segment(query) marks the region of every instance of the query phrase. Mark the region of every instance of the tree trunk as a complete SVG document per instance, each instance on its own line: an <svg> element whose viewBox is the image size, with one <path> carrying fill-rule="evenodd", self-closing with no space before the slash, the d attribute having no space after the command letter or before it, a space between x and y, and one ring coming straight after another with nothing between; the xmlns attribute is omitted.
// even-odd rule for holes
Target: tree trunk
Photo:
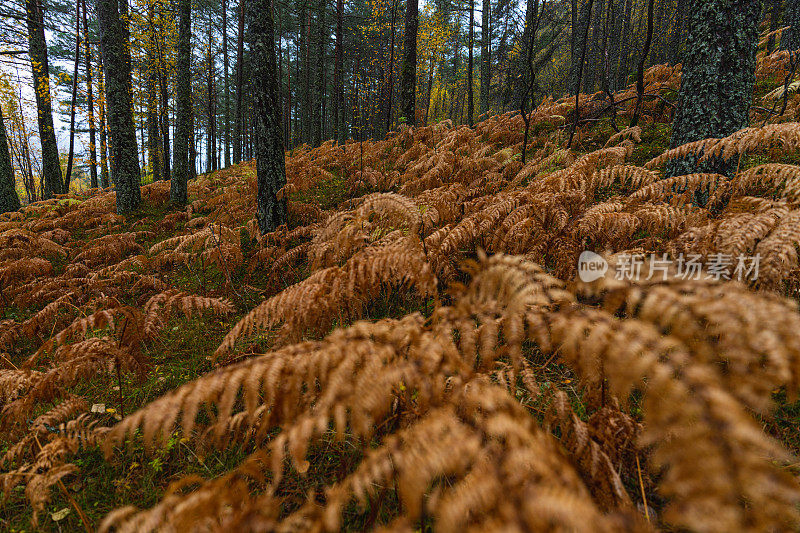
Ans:
<svg viewBox="0 0 800 533"><path fill-rule="evenodd" d="M82 4L83 30L85 53L85 66L86 72L87 94L88 122L89 127L90 177L90 182L91 188L98 188L98 184L96 142L96 130L94 114L93 80L92 61L92 56L88 36L88 25L86 13L86 4L85 0L81 0Z"/></svg>
<svg viewBox="0 0 800 533"><path fill-rule="evenodd" d="M474 67L473 53L474 43L474 0L470 0L468 44L467 88L467 94L468 108L467 112L468 116L468 123L471 128L474 124L474 98L473 89L474 85L473 81Z"/></svg>
<svg viewBox="0 0 800 533"><path fill-rule="evenodd" d="M141 198L137 142L134 127L132 98L130 41L127 25L127 0L95 0L100 30L100 41L105 77L108 127L111 138L111 175L116 187L117 213L128 213L138 208Z"/></svg>
<svg viewBox="0 0 800 533"><path fill-rule="evenodd" d="M574 72L573 87L575 98L574 116L570 131L567 147L571 147L575 132L580 118L579 99L580 91L582 84L582 79L584 71L588 34L593 4L595 0L588 0L587 6L579 17L580 27L582 34L575 36L575 44L580 52L576 57L572 57L578 63L571 66Z"/></svg>
<svg viewBox="0 0 800 533"><path fill-rule="evenodd" d="M595 93L597 86L597 81L599 69L597 68L600 63L602 31L603 23L603 0L598 0L593 5L593 9L597 16L592 17L592 13L589 14L591 21L591 30L585 46L587 47L586 53L588 57L584 66L583 87L583 91L587 93Z"/></svg>
<svg viewBox="0 0 800 533"><path fill-rule="evenodd" d="M311 144L313 139L312 128L313 118L311 88L311 74L312 68L310 58L310 11L307 4L309 0L303 0L300 9L300 14L299 21L301 30L302 56L301 104L301 142Z"/></svg>
<svg viewBox="0 0 800 533"><path fill-rule="evenodd" d="M2 114L2 109L0 109L0 214L11 211L14 211L20 208L20 203L15 186L15 177L12 165L10 154L8 150L9 145Z"/></svg>
<svg viewBox="0 0 800 533"><path fill-rule="evenodd" d="M432 86L433 80L434 75L435 65L433 61L433 56L432 53L429 62L428 82L427 83L426 99L424 120L424 124L427 125L429 118L429 114L431 103Z"/></svg>
<svg viewBox="0 0 800 533"><path fill-rule="evenodd" d="M334 98L332 103L333 107L332 111L333 117L333 135L339 144L344 144L344 127L341 113L344 107L343 94L343 45L342 40L343 4L343 0L337 0L336 38L335 47L334 72ZM391 97L390 95L389 109L387 121L387 132L389 127L391 111ZM392 54L393 52L394 35L392 35ZM396 0L393 0L393 7L395 4ZM391 79L391 70L390 72L390 81Z"/></svg>
<svg viewBox="0 0 800 533"><path fill-rule="evenodd" d="M147 120L148 156L148 161L152 175L152 182L161 180L161 171L163 167L160 156L161 148L161 141L159 137L158 94L158 63L156 58L157 40L154 21L153 4L148 2L147 9L148 33L147 37L148 41L146 52L146 70Z"/></svg>
<svg viewBox="0 0 800 533"><path fill-rule="evenodd" d="M43 8L41 4L42 0L26 0L26 10L30 57L31 61L38 115L38 123L42 154L42 173L44 181L44 187L42 197L46 199L63 192L63 182L59 156L52 115L52 105L50 93L48 56L43 24Z"/></svg>
<svg viewBox="0 0 800 533"><path fill-rule="evenodd" d="M229 66L228 47L227 22L227 4L226 0L222 0L222 33L223 43L223 88L224 137L224 167L230 166L230 130L229 97L229 87L228 70Z"/></svg>
<svg viewBox="0 0 800 533"><path fill-rule="evenodd" d="M206 84L207 86L207 141L206 146L207 150L206 157L206 171L208 172L217 170L216 165L217 160L216 151L216 114L215 105L216 101L215 86L215 63L213 51L212 22L209 14L208 27L207 72Z"/></svg>
<svg viewBox="0 0 800 533"><path fill-rule="evenodd" d="M480 75L481 97L480 106L481 114L489 112L489 100L491 76L491 62L490 53L491 37L490 18L491 0L483 0L482 11L481 46L481 64Z"/></svg>
<svg viewBox="0 0 800 533"><path fill-rule="evenodd" d="M274 29L272 0L255 0L250 4L249 17L251 44L251 70L253 82L255 155L258 190L257 195L257 219L261 233L266 234L287 223L287 202L282 190L286 184L285 161L282 135L274 36Z"/></svg>
<svg viewBox="0 0 800 533"><path fill-rule="evenodd" d="M634 113L630 123L631 128L638 125L643 97L645 88L644 85L644 71L646 62L652 42L654 23L653 17L654 13L654 6L655 0L648 0L647 17L647 31L644 45L638 65L636 86L637 88L637 98Z"/></svg>
<svg viewBox="0 0 800 533"><path fill-rule="evenodd" d="M416 78L417 56L418 16L418 0L407 0L405 19L404 40L404 57L402 67L401 94L401 106L403 115L408 125L412 126L415 125L416 100Z"/></svg>
<svg viewBox="0 0 800 533"><path fill-rule="evenodd" d="M671 146L675 147L686 143L711 137L724 137L746 126L755 78L754 74L760 9L759 0L689 0L687 4L689 15L688 42L692 43L684 53L678 110L673 125ZM668 164L667 175L672 176L697 172L724 172L726 165L721 161L712 161L698 170L695 157Z"/></svg>
<svg viewBox="0 0 800 533"><path fill-rule="evenodd" d="M390 27L390 56L388 68L388 101L386 117L386 132L391 131L393 103L394 75L395 51L396 17L397 5L398 0L392 0L392 7Z"/></svg>
<svg viewBox="0 0 800 533"><path fill-rule="evenodd" d="M786 3L784 25L789 27L783 34L781 41L781 49L796 52L800 47L800 0L788 0Z"/></svg>
<svg viewBox="0 0 800 533"><path fill-rule="evenodd" d="M163 24L159 24L159 33L157 42L158 46L158 67L160 98L160 109L159 122L161 130L161 136L162 146L160 158L163 166L161 176L163 180L169 180L171 176L170 135L168 76L168 70L164 55L164 49L166 46L166 40L163 29ZM159 17L162 19L164 15L163 11L159 10Z"/></svg>
<svg viewBox="0 0 800 533"><path fill-rule="evenodd" d="M108 162L108 154L107 129L105 109L105 85L102 64L98 70L99 80L98 84L99 98L100 130L100 141L101 153L100 157L101 171L101 184L102 188L108 188L110 184Z"/></svg>
<svg viewBox="0 0 800 533"><path fill-rule="evenodd" d="M528 91L532 82L531 77L531 69L529 64L534 58L527 55L533 54L535 37L533 29L537 22L538 18L538 3L531 0L526 1L525 23L521 41L521 49L526 52L518 54L514 67L514 76L509 77L509 85L514 87L513 88L515 98L518 102L525 98L524 94Z"/></svg>
<svg viewBox="0 0 800 533"><path fill-rule="evenodd" d="M292 97L291 74L290 51L289 45L287 43L286 52L286 62L287 84L287 89L285 105L285 114L284 118L285 128L284 134L286 138L284 140L288 148L292 148L292 123L291 119L292 113ZM334 105L338 104L334 101Z"/></svg>
<svg viewBox="0 0 800 533"><path fill-rule="evenodd" d="M72 85L72 94L70 108L70 121L69 148L63 192L69 192L69 188L72 174L74 157L75 119L75 114L77 102L78 77L79 73L80 55L80 47L81 43L80 38L80 3L76 2L75 44L75 54Z"/></svg>
<svg viewBox="0 0 800 533"><path fill-rule="evenodd" d="M179 29L177 48L176 75L176 87L177 91L176 100L177 108L176 112L173 172L170 191L170 201L181 206L187 202L187 188L190 171L190 167L194 165L194 161L190 161L190 143L194 144L192 128L191 87L191 0L179 0L178 9Z"/></svg>
<svg viewBox="0 0 800 533"><path fill-rule="evenodd" d="M617 71L617 86L621 89L627 86L631 52L631 43L633 8L633 4L632 0L625 0L625 5L623 27L623 32L621 36L622 46Z"/></svg>
<svg viewBox="0 0 800 533"><path fill-rule="evenodd" d="M243 96L243 50L244 28L244 10L245 0L240 0L238 25L237 34L237 55L235 85L236 83L235 108L235 112L233 138L233 164L241 163L242 159L242 138L243 126L242 122L243 116L242 104Z"/></svg>
<svg viewBox="0 0 800 533"><path fill-rule="evenodd" d="M675 27L672 35L673 35L669 48L668 61L673 64L680 62L680 51L684 36L684 31L686 24L687 13L685 4L686 0L677 0L676 17Z"/></svg>
<svg viewBox="0 0 800 533"><path fill-rule="evenodd" d="M324 135L324 115L323 111L325 99L325 59L326 37L327 35L325 26L326 14L326 0L319 0L317 7L317 56L316 75L317 75L315 96L316 100L313 113L314 121L314 145L321 145Z"/></svg>

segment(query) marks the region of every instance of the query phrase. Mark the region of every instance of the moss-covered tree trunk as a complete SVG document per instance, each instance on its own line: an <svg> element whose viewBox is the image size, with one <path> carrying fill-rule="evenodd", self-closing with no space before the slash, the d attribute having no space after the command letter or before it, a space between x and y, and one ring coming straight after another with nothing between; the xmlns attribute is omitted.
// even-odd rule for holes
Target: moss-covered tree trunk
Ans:
<svg viewBox="0 0 800 533"><path fill-rule="evenodd" d="M795 52L800 48L800 0L788 0L786 3L784 25L789 27L783 34L781 41L781 49L788 50Z"/></svg>
<svg viewBox="0 0 800 533"><path fill-rule="evenodd" d="M407 0L405 19L404 40L404 54L401 73L401 112L404 117L408 125L415 125L415 102L416 80L417 54L418 19L418 0Z"/></svg>
<svg viewBox="0 0 800 533"><path fill-rule="evenodd" d="M148 3L147 10L147 28L146 61L146 86L147 118L148 160L153 182L160 180L163 167L161 156L162 146L160 136L158 108L158 75L159 65L156 55L158 45L154 17L154 8L152 3Z"/></svg>
<svg viewBox="0 0 800 533"><path fill-rule="evenodd" d="M275 52L273 9L272 0L257 0L248 5L248 22L250 30L252 91L254 114L254 142L258 188L257 197L257 219L262 235L274 230L279 226L287 222L287 202L281 191L286 184L285 161L279 92L279 82Z"/></svg>
<svg viewBox="0 0 800 533"><path fill-rule="evenodd" d="M134 127L131 80L131 61L126 0L96 0L96 8L100 31L100 45L105 77L106 115L111 142L110 153L111 178L116 188L117 213L127 213L138 208L141 198L137 140Z"/></svg>
<svg viewBox="0 0 800 533"><path fill-rule="evenodd" d="M49 198L56 194L62 194L64 186L53 122L51 97L49 79L49 68L47 48L44 32L42 0L26 0L26 9L29 49L33 75L35 96L37 105L39 131L42 153L42 172L44 180L43 198Z"/></svg>
<svg viewBox="0 0 800 533"><path fill-rule="evenodd" d="M176 100L177 106L175 118L175 133L173 171L171 181L170 198L172 202L181 205L186 204L189 172L189 151L190 145L193 141L191 116L192 112L191 91L191 0L180 0L178 6L179 13L178 44L176 68L176 87L177 91Z"/></svg>
<svg viewBox="0 0 800 533"><path fill-rule="evenodd" d="M8 141L2 114L2 109L0 109L0 214L7 212L16 210L20 208L20 202L15 187L15 179L9 149Z"/></svg>
<svg viewBox="0 0 800 533"><path fill-rule="evenodd" d="M748 113L752 98L758 36L758 25L761 9L760 0L690 0L685 4L689 14L687 44L683 57L682 81L679 96L679 106L673 125L671 146L675 147L690 142L712 137L724 137L748 125ZM667 175L674 176L699 171L725 173L728 169L724 161L713 161L698 168L694 157L668 164Z"/></svg>

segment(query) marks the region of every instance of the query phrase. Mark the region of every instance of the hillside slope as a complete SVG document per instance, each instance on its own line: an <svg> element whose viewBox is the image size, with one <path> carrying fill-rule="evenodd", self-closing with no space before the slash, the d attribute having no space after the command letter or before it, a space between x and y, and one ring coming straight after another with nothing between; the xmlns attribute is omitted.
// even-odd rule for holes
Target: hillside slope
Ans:
<svg viewBox="0 0 800 533"><path fill-rule="evenodd" d="M297 149L287 157L290 226L262 237L254 221L255 183L252 163L201 176L189 185L190 204L183 210L168 209L169 182L143 186L144 210L128 218L116 216L114 192L98 190L38 203L0 218L0 435L1 524L10 528L117 527L124 531L176 528L251 530L472 529L648 530L664 527L709 531L784 529L797 524L800 489L790 457L796 449L797 407L785 401L800 385L800 317L796 302L800 224L800 123L792 122L799 98L794 96L782 121L666 151L670 108L654 97L643 107L650 122L642 128L623 128L633 103L618 114L619 133L607 117L580 129L573 149L563 147L572 104L546 100L532 114L532 140L521 163L522 117L510 113L488 118L472 129L444 123L398 132L383 140ZM693 153L736 161L735 175L698 174L662 179L667 159ZM647 94L675 94L680 71L664 66L649 69ZM576 270L583 251L601 253L609 267L598 279L582 281ZM775 58L761 62L759 91L774 88L786 64ZM600 96L583 97L584 114L606 105Z"/></svg>

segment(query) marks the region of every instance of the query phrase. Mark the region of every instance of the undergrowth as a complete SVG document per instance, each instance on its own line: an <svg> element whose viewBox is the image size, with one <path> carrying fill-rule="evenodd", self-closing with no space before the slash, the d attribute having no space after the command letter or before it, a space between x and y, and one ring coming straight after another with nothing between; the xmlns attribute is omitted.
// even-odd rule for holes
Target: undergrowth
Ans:
<svg viewBox="0 0 800 533"><path fill-rule="evenodd" d="M168 206L169 182L144 185L141 211L123 218L114 213L114 191L96 190L41 202L0 218L0 528L14 530L372 530L782 530L797 528L800 493L797 478L800 366L798 288L800 229L800 127L796 94L783 115L766 121L755 109L750 130L669 150L671 107L656 99L645 100L643 127L627 128L633 102L612 118L589 122L577 131L575 148L564 148L571 103L546 99L531 113L533 137L525 165L521 164L522 117L512 113L491 117L472 128L445 123L394 132L384 139L298 148L287 155L289 225L262 237L255 223L255 178L252 162L194 179L186 208ZM700 258L699 279L683 279L674 264L659 272L645 261L638 279L617 279L616 272L633 254ZM712 156L735 162L732 175L700 174L666 178L662 169L670 158ZM717 256L761 256L759 276L717 280L709 266ZM755 101L761 102L787 69L787 59L778 53L761 60ZM647 72L647 93L675 98L680 70L658 65ZM577 275L578 256L586 249L603 255L610 265L605 275L585 283ZM586 108L597 107L600 96L584 95Z"/></svg>

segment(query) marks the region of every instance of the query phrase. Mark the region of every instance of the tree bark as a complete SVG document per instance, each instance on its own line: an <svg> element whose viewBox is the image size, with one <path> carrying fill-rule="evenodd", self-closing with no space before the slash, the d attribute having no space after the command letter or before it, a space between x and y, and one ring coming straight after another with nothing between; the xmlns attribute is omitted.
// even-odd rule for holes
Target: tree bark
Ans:
<svg viewBox="0 0 800 533"><path fill-rule="evenodd" d="M217 170L216 137L216 103L215 80L215 63L213 50L212 22L209 14L208 27L208 44L206 61L207 63L207 75L206 79L207 97L207 125L206 146L207 150L206 157L206 171L208 172Z"/></svg>
<svg viewBox="0 0 800 533"><path fill-rule="evenodd" d="M100 157L101 171L101 184L102 188L108 188L110 184L108 162L108 153L107 130L105 107L105 85L102 64L98 70L99 80L98 84L99 98L100 132L100 143L101 153Z"/></svg>
<svg viewBox="0 0 800 533"><path fill-rule="evenodd" d="M584 71L588 34L594 0L588 0L586 8L579 18L581 35L574 36L575 40L575 45L579 47L580 53L572 59L577 59L577 64L573 64L572 68L574 72L573 89L575 97L575 104L573 121L570 129L570 133L567 148L571 147L575 132L579 119L579 100L580 90L582 86L582 79Z"/></svg>
<svg viewBox="0 0 800 533"><path fill-rule="evenodd" d="M272 0L254 0L248 9L249 17L251 44L251 69L253 82L255 155L258 190L257 195L257 211L256 216L262 235L270 232L287 222L287 202L282 190L286 183L284 146L282 135L274 36L274 29Z"/></svg>
<svg viewBox="0 0 800 533"><path fill-rule="evenodd" d="M317 7L317 39L318 43L316 73L317 77L315 94L316 98L313 115L314 119L314 145L321 145L324 135L324 125L325 119L323 111L326 97L325 86L325 70L326 26L326 0L319 0Z"/></svg>
<svg viewBox="0 0 800 533"><path fill-rule="evenodd" d="M749 109L754 85L760 2L756 0L691 0L686 3L689 12L688 39L690 43L684 54L678 110L673 125L671 147L711 137L723 137L747 126ZM698 172L725 172L727 166L721 161L711 161L699 170L695 156L668 164L667 175L672 176Z"/></svg>
<svg viewBox="0 0 800 533"><path fill-rule="evenodd" d="M190 168L195 163L190 158L190 144L194 144L192 128L191 87L191 0L179 0L178 7L179 29L177 49L176 74L177 102L175 134L173 172L170 191L170 201L176 204L183 205L187 202L187 191Z"/></svg>
<svg viewBox="0 0 800 533"><path fill-rule="evenodd" d="M311 75L312 67L310 57L310 11L308 5L308 0L303 0L300 9L299 21L301 34L301 47L302 60L299 56L297 60L302 62L302 69L301 92L300 100L301 108L300 118L301 124L301 142L311 144L313 139L312 128L313 118L311 88Z"/></svg>
<svg viewBox="0 0 800 533"><path fill-rule="evenodd" d="M44 181L43 198L48 198L63 192L63 182L59 156L52 115L52 106L49 79L49 68L47 48L43 25L43 13L42 0L26 0L26 10L29 47L34 83L34 90L37 104L39 133L42 152L42 173Z"/></svg>
<svg viewBox="0 0 800 533"><path fill-rule="evenodd" d="M164 50L166 46L166 36L164 35L163 23L159 25L159 33L157 42L158 46L158 72L160 95L160 109L159 122L161 130L161 136L162 146L160 158L163 166L161 176L163 180L169 180L171 176L170 133L169 99L168 80L168 73L167 64L164 55ZM163 19L164 14L161 8L162 4L160 4L159 17Z"/></svg>
<svg viewBox="0 0 800 533"><path fill-rule="evenodd" d="M87 100L89 131L90 175L90 184L91 188L98 188L98 182L96 144L96 131L94 111L93 82L92 55L88 35L88 25L86 11L86 0L81 0L82 5L83 29L85 52L85 61L87 92Z"/></svg>
<svg viewBox="0 0 800 533"><path fill-rule="evenodd" d="M242 103L243 97L243 50L244 28L244 10L245 0L240 0L237 36L237 56L235 82L236 86L235 105L235 112L233 138L233 164L241 163L242 159L242 140L243 125L242 121L243 117Z"/></svg>
<svg viewBox="0 0 800 533"><path fill-rule="evenodd" d="M489 102L491 75L491 60L490 53L491 37L490 18L491 0L483 0L482 11L481 46L481 64L480 75L481 97L480 106L481 114L485 113L489 111Z"/></svg>
<svg viewBox="0 0 800 533"><path fill-rule="evenodd" d="M343 144L345 139L342 112L344 106L343 93L343 52L342 33L343 12L344 8L343 4L343 0L337 0L336 39L335 47L334 72L334 94L332 114L334 123L333 132L334 137L339 144ZM389 127L391 112L391 85L390 88L389 108L387 122L387 132ZM394 35L392 35L392 54L393 52ZM394 7L396 0L393 0Z"/></svg>
<svg viewBox="0 0 800 533"><path fill-rule="evenodd" d="M646 38L640 59L638 64L637 77L637 98L634 113L630 123L631 128L638 125L644 92L644 73L645 65L650 49L652 41L654 22L653 18L654 14L654 6L655 0L648 0L647 23L647 29Z"/></svg>
<svg viewBox="0 0 800 533"><path fill-rule="evenodd" d="M404 40L404 57L402 67L401 94L401 106L403 115L408 125L413 126L416 121L415 117L416 107L416 78L417 56L418 16L418 0L407 0L405 19Z"/></svg>
<svg viewBox="0 0 800 533"><path fill-rule="evenodd" d="M80 3L76 1L75 44L75 53L72 86L72 92L70 108L70 120L69 147L63 191L68 193L71 180L74 158L75 119L75 115L77 100L78 79L80 59L80 47L81 43L80 36Z"/></svg>
<svg viewBox="0 0 800 533"><path fill-rule="evenodd" d="M222 24L223 68L223 102L224 124L224 167L230 166L230 130L229 97L229 86L228 71L229 67L228 46L227 23L227 0L222 0Z"/></svg>
<svg viewBox="0 0 800 533"><path fill-rule="evenodd" d="M137 142L134 127L131 79L131 66L130 41L127 23L127 0L96 0L97 15L99 23L101 52L105 74L105 85L108 127L111 138L111 176L116 188L117 213L128 213L138 208L141 198Z"/></svg>
<svg viewBox="0 0 800 533"><path fill-rule="evenodd" d="M784 25L789 26L784 32L781 41L781 49L796 52L800 47L800 0L788 0L786 3Z"/></svg>
<svg viewBox="0 0 800 533"><path fill-rule="evenodd" d="M14 211L20 208L20 203L15 186L15 178L8 146L9 146L1 108L0 109L0 214L11 211Z"/></svg>
<svg viewBox="0 0 800 533"><path fill-rule="evenodd" d="M161 142L159 134L158 97L158 62L156 57L157 41L152 1L147 6L148 35L147 39L146 58L147 62L146 67L147 118L148 161L152 175L153 182L159 181L161 177L161 171L163 167L160 156L161 150Z"/></svg>
<svg viewBox="0 0 800 533"><path fill-rule="evenodd" d="M388 69L388 98L386 116L386 132L391 131L392 121L392 114L394 103L393 99L394 83L395 46L396 22L396 13L398 0L392 0L392 6L390 28L390 55Z"/></svg>
<svg viewBox="0 0 800 533"><path fill-rule="evenodd" d="M474 85L474 62L473 58L474 38L474 0L470 0L469 17L468 48L467 83L467 94L468 108L467 112L468 116L468 123L470 127L474 126L474 93L473 89Z"/></svg>

